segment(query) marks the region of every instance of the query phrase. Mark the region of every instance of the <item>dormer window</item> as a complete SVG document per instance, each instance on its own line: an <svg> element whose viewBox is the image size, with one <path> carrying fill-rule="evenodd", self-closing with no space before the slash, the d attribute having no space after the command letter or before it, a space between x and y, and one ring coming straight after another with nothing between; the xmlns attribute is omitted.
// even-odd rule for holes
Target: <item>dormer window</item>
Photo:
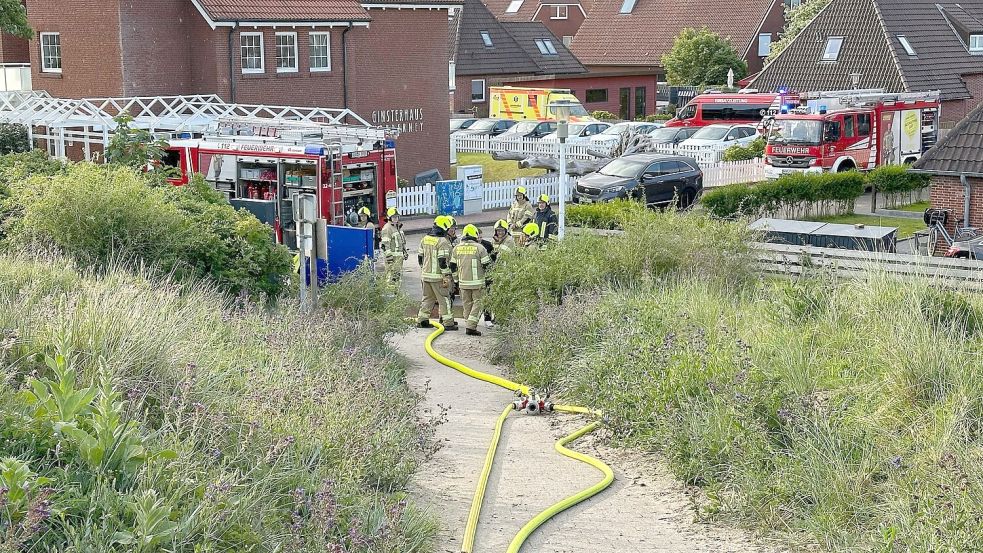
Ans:
<svg viewBox="0 0 983 553"><path fill-rule="evenodd" d="M970 34L969 49L970 52L983 52L983 34L975 34L971 35Z"/></svg>
<svg viewBox="0 0 983 553"><path fill-rule="evenodd" d="M482 40L485 47L489 48L493 47L492 39L488 31L480 31L480 35Z"/></svg>
<svg viewBox="0 0 983 553"><path fill-rule="evenodd" d="M835 61L838 59L844 39L844 37L828 37L826 45L822 57L822 61Z"/></svg>
<svg viewBox="0 0 983 553"><path fill-rule="evenodd" d="M637 0L624 0L620 10L620 14L630 14L633 10L636 4Z"/></svg>
<svg viewBox="0 0 983 553"><path fill-rule="evenodd" d="M916 52L909 42L907 38L903 35L897 35L897 39L905 51L909 56L916 56Z"/></svg>

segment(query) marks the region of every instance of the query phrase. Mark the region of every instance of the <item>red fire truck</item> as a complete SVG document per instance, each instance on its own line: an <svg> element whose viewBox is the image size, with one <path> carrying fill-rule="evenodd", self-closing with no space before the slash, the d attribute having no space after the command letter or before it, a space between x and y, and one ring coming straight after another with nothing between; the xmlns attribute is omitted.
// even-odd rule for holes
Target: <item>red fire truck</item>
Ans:
<svg viewBox="0 0 983 553"><path fill-rule="evenodd" d="M766 176L773 179L790 172L811 172L859 170L869 170L881 165L911 163L937 142L940 107L938 92L900 93L886 93L880 90L850 90L807 94L802 96L805 105L775 116L768 129L768 140L765 152Z"/></svg>
<svg viewBox="0 0 983 553"><path fill-rule="evenodd" d="M790 104L794 107L798 105L798 98L796 94L783 91L771 93L759 93L755 91L734 93L707 93L696 96L679 111L676 116L665 123L666 127L700 127L717 124L760 123L765 116L779 113L782 107Z"/></svg>
<svg viewBox="0 0 983 553"><path fill-rule="evenodd" d="M386 129L283 121L245 120L221 120L215 130L199 136L179 135L170 141L164 162L180 169L180 176L170 180L175 185L186 184L193 173L200 173L213 188L224 194L233 206L246 209L273 228L278 241L292 247L296 244L296 226L293 220L293 194L316 194L319 214L330 225L354 224L360 207L369 207L375 221L379 223L387 208L396 206L397 175L393 135Z"/></svg>

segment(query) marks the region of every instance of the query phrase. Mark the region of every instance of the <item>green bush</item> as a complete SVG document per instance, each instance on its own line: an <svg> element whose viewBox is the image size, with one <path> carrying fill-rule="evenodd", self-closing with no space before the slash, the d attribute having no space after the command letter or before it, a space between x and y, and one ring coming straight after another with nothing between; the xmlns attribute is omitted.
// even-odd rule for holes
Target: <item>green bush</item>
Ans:
<svg viewBox="0 0 983 553"><path fill-rule="evenodd" d="M492 272L493 285L487 299L488 308L500 320L532 316L540 305L556 305L570 295L608 283L628 284L665 276L691 273L700 274L709 280L719 278L737 284L750 274L748 239L750 234L745 225L712 220L701 215L640 210L639 214L625 221L623 233L608 237L589 232L572 233L559 243L543 251L521 250L499 259Z"/></svg>
<svg viewBox="0 0 983 553"><path fill-rule="evenodd" d="M433 520L405 502L408 479L432 436L434 422L417 418L418 397L406 387L402 359L387 346L380 329L345 310L312 312L284 299L275 311L246 302L231 303L206 284L186 285L112 267L98 276L77 269L69 259L0 254L0 430L0 486L13 490L0 510L0 549L14 551L176 552L234 551L320 553L425 553L432 550Z"/></svg>
<svg viewBox="0 0 983 553"><path fill-rule="evenodd" d="M615 229L622 228L632 220L647 213L647 208L639 202L626 200L617 200L617 201L592 204L574 204L569 206L567 210L567 224L573 226L606 229Z"/></svg>
<svg viewBox="0 0 983 553"><path fill-rule="evenodd" d="M145 175L126 167L77 164L54 176L36 175L11 185L12 193L10 200L15 206L5 224L10 240L20 244L50 245L85 262L103 266L118 261L133 265L146 265L178 277L208 278L232 293L279 295L291 268L289 252L274 242L271 229L246 212L235 210L199 178L185 187L152 187Z"/></svg>
<svg viewBox="0 0 983 553"><path fill-rule="evenodd" d="M703 194L701 202L713 216L728 218L738 216L758 217L763 216L774 216L786 218L795 218L852 213L856 200L864 191L864 175L855 171L836 173L792 173L784 175L776 180L753 184L737 184L713 189Z"/></svg>
<svg viewBox="0 0 983 553"><path fill-rule="evenodd" d="M617 120L618 118L616 115L610 112L602 110L596 110L590 113L592 118L599 120Z"/></svg>
<svg viewBox="0 0 983 553"><path fill-rule="evenodd" d="M14 153L22 153L30 150L30 144L27 129L24 125L17 124L3 123L0 126L0 155L4 155Z"/></svg>
<svg viewBox="0 0 983 553"><path fill-rule="evenodd" d="M872 274L864 279L839 281L823 276L790 281L762 279L737 288L700 277L635 281L586 290L559 305L544 303L534 317L514 318L505 325L495 347L496 360L514 366L511 377L570 402L604 410L617 445L658 452L680 479L706 490L699 504L703 516L736 516L765 530L776 530L793 543L789 550L866 551L975 551L983 540L983 525L975 523L983 506L983 378L983 344L978 333L983 307L980 296L934 290L929 282ZM584 271L604 271L607 257L579 260L592 266ZM534 293L550 296L553 287L547 280Z"/></svg>
<svg viewBox="0 0 983 553"><path fill-rule="evenodd" d="M732 146L725 151L723 157L723 161L738 161L755 159L763 157L766 144L765 138L757 138L746 146L736 145Z"/></svg>
<svg viewBox="0 0 983 553"><path fill-rule="evenodd" d="M920 196L922 191L930 185L930 175L911 172L905 165L884 165L867 173L867 186L876 189L878 193L886 195L888 207L892 208L912 203Z"/></svg>
<svg viewBox="0 0 983 553"><path fill-rule="evenodd" d="M652 123L666 121L672 119L675 115L674 111L670 113L661 113L651 114L643 117L642 120Z"/></svg>

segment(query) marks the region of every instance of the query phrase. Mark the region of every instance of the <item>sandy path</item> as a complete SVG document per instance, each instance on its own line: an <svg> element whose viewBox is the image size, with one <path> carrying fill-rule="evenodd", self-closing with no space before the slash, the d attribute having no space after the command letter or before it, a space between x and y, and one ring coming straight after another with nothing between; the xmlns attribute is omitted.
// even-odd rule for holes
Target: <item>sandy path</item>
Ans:
<svg viewBox="0 0 983 553"><path fill-rule="evenodd" d="M522 553L669 552L721 552L744 553L772 551L741 531L696 523L684 488L668 474L663 464L649 456L605 447L595 435L573 443L573 448L604 460L615 471L615 483L599 495L555 517L534 533L523 548ZM439 427L437 437L445 444L417 475L414 494L418 502L437 514L442 523L437 552L458 553L472 497L497 416L513 397L509 391L469 378L430 359L422 344L429 331L417 328L396 339L395 346L410 361L409 384L420 391L430 387L423 408L433 411L448 407L447 422ZM556 414L539 417L512 414L506 423L483 506L475 547L476 553L504 553L513 536L527 521L549 505L598 481L602 475L594 468L559 455L552 447L556 440L584 423L581 417ZM475 369L501 375L501 371L483 358L491 339L487 334L480 338L466 337L462 331L444 333L435 343L437 350ZM414 298L420 295L416 265L411 258L403 286Z"/></svg>

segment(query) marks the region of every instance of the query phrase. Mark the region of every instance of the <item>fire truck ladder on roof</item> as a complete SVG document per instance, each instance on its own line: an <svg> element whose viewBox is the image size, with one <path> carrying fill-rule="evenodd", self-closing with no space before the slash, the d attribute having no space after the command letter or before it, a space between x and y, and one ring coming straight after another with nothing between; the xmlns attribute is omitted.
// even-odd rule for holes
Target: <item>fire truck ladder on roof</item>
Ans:
<svg viewBox="0 0 983 553"><path fill-rule="evenodd" d="M843 105L859 106L882 102L910 103L921 101L931 102L939 100L940 91L889 93L879 89L864 89L859 90L827 91L805 95L806 99L816 99L835 98Z"/></svg>
<svg viewBox="0 0 983 553"><path fill-rule="evenodd" d="M157 133L201 133L217 131L222 121L252 122L255 126L317 130L321 138L335 140L347 138L373 142L398 136L395 130L371 125L351 110L265 105L231 104L214 95L65 99L52 97L44 92L0 92L0 122L26 125L32 146L36 140L44 140L51 155L64 158L67 146L80 142L86 159L92 159L91 145L96 144L106 148L117 127L115 118L124 113L132 117L131 126Z"/></svg>

